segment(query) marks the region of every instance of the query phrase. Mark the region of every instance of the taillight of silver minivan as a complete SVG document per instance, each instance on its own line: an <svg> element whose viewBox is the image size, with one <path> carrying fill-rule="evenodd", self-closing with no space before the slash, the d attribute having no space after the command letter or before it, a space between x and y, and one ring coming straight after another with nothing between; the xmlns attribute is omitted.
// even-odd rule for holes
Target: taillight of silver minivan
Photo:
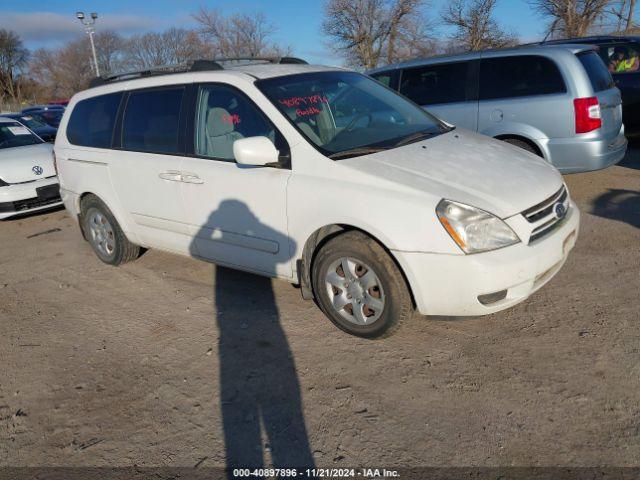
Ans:
<svg viewBox="0 0 640 480"><path fill-rule="evenodd" d="M597 97L589 97L585 98L578 98L574 99L575 120L575 130L576 134L587 133L600 128L602 124L601 112L599 102Z"/></svg>

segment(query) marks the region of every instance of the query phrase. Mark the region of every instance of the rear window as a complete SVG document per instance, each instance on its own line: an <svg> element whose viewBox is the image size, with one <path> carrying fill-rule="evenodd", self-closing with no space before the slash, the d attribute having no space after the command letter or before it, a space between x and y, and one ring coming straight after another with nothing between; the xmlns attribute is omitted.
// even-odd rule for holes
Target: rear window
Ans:
<svg viewBox="0 0 640 480"><path fill-rule="evenodd" d="M143 152L173 154L179 153L178 142L179 123L180 111L184 87L157 89L131 92L125 110L123 123L122 144L123 149Z"/></svg>
<svg viewBox="0 0 640 480"><path fill-rule="evenodd" d="M579 54L577 56L584 68L589 78L595 92L606 90L613 87L614 83L610 73L599 55L594 51L591 51Z"/></svg>
<svg viewBox="0 0 640 480"><path fill-rule="evenodd" d="M554 62L546 57L534 55L523 55L484 59L481 61L480 80L480 99L484 100L566 93L566 87L560 71Z"/></svg>
<svg viewBox="0 0 640 480"><path fill-rule="evenodd" d="M463 102L467 100L466 93L468 62L438 64L404 70L402 74L400 93L419 105L429 105L447 103Z"/></svg>
<svg viewBox="0 0 640 480"><path fill-rule="evenodd" d="M122 92L93 97L79 102L78 102L72 112L67 127L67 137L69 142L74 145L101 148L110 148L118 109L122 96Z"/></svg>

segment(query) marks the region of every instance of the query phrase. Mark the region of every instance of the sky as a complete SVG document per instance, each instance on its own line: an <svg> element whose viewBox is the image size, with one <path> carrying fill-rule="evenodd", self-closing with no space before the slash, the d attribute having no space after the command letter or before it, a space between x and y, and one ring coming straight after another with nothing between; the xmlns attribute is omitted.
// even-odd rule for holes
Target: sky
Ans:
<svg viewBox="0 0 640 480"><path fill-rule="evenodd" d="M327 39L322 36L321 31L323 0L111 0L24 0L20 3L13 0L0 0L0 27L17 31L28 48L53 47L84 34L83 28L75 17L75 11L97 12L99 17L96 23L96 30L111 29L127 35L172 27L195 27L191 14L202 5L208 8L216 8L226 14L262 11L277 29L273 37L274 41L291 47L295 55L314 63L338 64L342 61L327 46ZM544 36L544 23L524 0L498 0L495 17L503 27L515 33L524 41L532 41ZM425 10L428 16L437 20L448 0L431 0L431 5ZM438 27L437 35L445 37L447 30Z"/></svg>

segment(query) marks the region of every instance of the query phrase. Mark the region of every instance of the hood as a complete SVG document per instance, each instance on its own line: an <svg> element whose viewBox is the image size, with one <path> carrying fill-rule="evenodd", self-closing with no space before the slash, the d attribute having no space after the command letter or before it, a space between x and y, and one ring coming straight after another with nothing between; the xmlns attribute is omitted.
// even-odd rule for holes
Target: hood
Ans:
<svg viewBox="0 0 640 480"><path fill-rule="evenodd" d="M339 161L344 166L409 189L423 192L477 207L503 218L519 213L549 197L559 190L563 182L560 173L542 158L501 141L461 129L457 129L442 135L395 149Z"/></svg>
<svg viewBox="0 0 640 480"><path fill-rule="evenodd" d="M53 145L48 143L42 143L26 146L0 149L0 179L8 183L18 183L41 179L56 174L53 163L52 154ZM37 166L42 167L42 172L39 176L32 170Z"/></svg>

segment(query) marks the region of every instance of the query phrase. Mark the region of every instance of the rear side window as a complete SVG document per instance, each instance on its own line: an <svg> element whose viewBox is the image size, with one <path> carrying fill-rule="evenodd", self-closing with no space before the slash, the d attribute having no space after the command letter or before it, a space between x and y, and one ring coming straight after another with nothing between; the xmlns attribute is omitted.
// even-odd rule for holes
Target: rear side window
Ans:
<svg viewBox="0 0 640 480"><path fill-rule="evenodd" d="M398 86L399 70L390 70L388 71L382 72L371 75L371 77L386 86L394 90L398 91Z"/></svg>
<svg viewBox="0 0 640 480"><path fill-rule="evenodd" d="M112 140L113 131L119 106L123 93L121 92L94 97L78 102L72 112L68 123L66 132L68 141L74 145L101 148L110 148Z"/></svg>
<svg viewBox="0 0 640 480"><path fill-rule="evenodd" d="M123 121L122 134L122 149L129 150L154 153L164 153L168 154L179 153L178 145L180 112L184 87L157 89L131 92L126 105Z"/></svg>
<svg viewBox="0 0 640 480"><path fill-rule="evenodd" d="M627 43L601 44L598 52L609 72L616 75L631 73L636 73L640 71L640 45L634 42Z"/></svg>
<svg viewBox="0 0 640 480"><path fill-rule="evenodd" d="M584 68L590 80L592 86L595 92L606 90L613 87L613 80L607 68L598 54L593 51L582 53L577 55L577 56Z"/></svg>
<svg viewBox="0 0 640 480"><path fill-rule="evenodd" d="M480 99L485 100L553 94L566 93L566 87L559 70L555 63L546 57L531 55L482 59L481 63L480 78Z"/></svg>
<svg viewBox="0 0 640 480"><path fill-rule="evenodd" d="M466 93L468 62L453 63L432 65L409 69L403 71L400 89L400 93L419 105L429 105L445 103L463 102L467 100Z"/></svg>

